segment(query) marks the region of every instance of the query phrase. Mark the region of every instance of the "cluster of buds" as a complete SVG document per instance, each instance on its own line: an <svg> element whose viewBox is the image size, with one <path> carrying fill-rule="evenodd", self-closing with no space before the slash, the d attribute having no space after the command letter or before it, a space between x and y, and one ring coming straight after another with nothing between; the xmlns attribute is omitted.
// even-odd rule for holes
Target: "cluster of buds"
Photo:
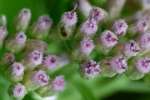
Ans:
<svg viewBox="0 0 150 100"><path fill-rule="evenodd" d="M64 90L65 88L65 79L63 75L53 76L53 78L48 74L50 73L48 72L57 70L65 65L69 63L68 56L64 55L51 54L47 51L48 43L42 40L48 35L52 25L52 21L50 17L47 15L40 16L38 20L33 26L31 31L29 35L27 30L29 26L31 18L31 13L30 9L25 8L21 10L16 18L15 22L16 34L13 34L9 36L13 36L11 37L7 37L8 35L6 20L6 16L1 16L0 19L0 46L3 47L4 45L5 50L3 56L1 65L6 66L5 70L7 70L6 73L10 76L9 79L12 83L9 90L10 95L17 100L22 100L26 94L30 91L32 91L36 92L40 89L47 88L47 91L45 91L45 94L49 92L50 93L54 93L49 95L54 95L59 92ZM64 14L63 21L63 22L66 27L75 25L77 19L73 21L73 20L72 16L77 18L75 13L72 11ZM19 54L21 57L16 56ZM66 19L70 17L70 20ZM68 23L73 22L70 24ZM66 16L67 18L64 17Z"/></svg>
<svg viewBox="0 0 150 100"><path fill-rule="evenodd" d="M99 76L103 76L112 77L119 74L126 74L130 78L134 80L140 79L146 74L150 72L150 59L149 55L150 47L150 32L148 32L149 26L148 22L150 18L146 16L139 18L134 26L137 29L134 32L138 35L133 39L128 38L127 36L130 32L129 31L129 26L125 19L117 19L111 24L111 28L108 28L104 30L98 30L100 25L102 25L104 21L107 17L107 13L104 9L90 5L86 0L79 0L79 5L75 5L73 9L64 13L61 18L60 22L58 26L59 34L68 38L70 37L73 41L73 49L77 45L79 48L73 51L70 45L69 45L66 52L61 55L49 52L49 40L43 41L47 38L49 39L50 35L49 33L53 22L51 18L47 15L40 16L37 21L32 25L31 30L27 30L30 24L31 16L31 11L28 9L22 9L18 15L15 23L16 33L10 38L8 34L6 17L1 15L0 20L0 46L5 48L4 56L1 64L6 66L8 68L5 68L10 76L10 80L12 83L10 90L10 95L17 99L21 100L28 92L33 91L40 95L52 95L61 91L65 90L65 75L50 75L69 63L71 64L77 63L80 67L80 72L82 76L88 79L93 78ZM76 27L78 21L77 8L80 8L80 10L88 10L86 14L87 18L81 25L81 27ZM61 37L56 36L57 40L62 42ZM113 5L118 5L119 0L113 0L116 4ZM124 4L125 0L122 0L122 6L118 7L121 9ZM114 9L111 11L118 14L121 10L113 11ZM103 56L98 57L93 54L102 54ZM89 9L85 9L84 7L89 7ZM62 43L61 45L66 45ZM71 44L70 40L68 39L70 43Z"/></svg>

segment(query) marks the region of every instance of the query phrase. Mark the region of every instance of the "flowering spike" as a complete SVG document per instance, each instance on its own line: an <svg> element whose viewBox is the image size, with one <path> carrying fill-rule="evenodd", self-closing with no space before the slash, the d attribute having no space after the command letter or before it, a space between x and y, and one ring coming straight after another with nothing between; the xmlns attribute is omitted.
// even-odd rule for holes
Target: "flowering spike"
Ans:
<svg viewBox="0 0 150 100"><path fill-rule="evenodd" d="M94 35L97 31L98 28L97 23L93 18L91 19L89 19L84 22L81 27L81 32L84 33L85 36L90 36Z"/></svg>
<svg viewBox="0 0 150 100"><path fill-rule="evenodd" d="M100 66L100 65L96 63L96 61L91 60L86 62L81 66L81 70L83 74L86 78L93 78L99 75L101 71Z"/></svg>
<svg viewBox="0 0 150 100"><path fill-rule="evenodd" d="M107 30L103 32L100 38L103 46L107 48L111 48L115 46L118 42L118 39L116 35L112 32L108 30Z"/></svg>
<svg viewBox="0 0 150 100"><path fill-rule="evenodd" d="M16 30L19 31L26 31L27 28L30 22L31 18L31 13L30 9L24 8L23 8L18 15L16 21Z"/></svg>
<svg viewBox="0 0 150 100"><path fill-rule="evenodd" d="M121 19L116 21L115 21L112 28L115 34L119 36L124 36L126 34L128 26L126 22L124 21L126 20Z"/></svg>
<svg viewBox="0 0 150 100"><path fill-rule="evenodd" d="M111 59L110 64L111 67L113 71L119 74L120 74L126 71L127 69L127 62L125 58L121 55L120 55L118 56L117 56Z"/></svg>
<svg viewBox="0 0 150 100"><path fill-rule="evenodd" d="M53 90L53 91L58 92L59 92L64 90L65 84L64 76L58 76L52 81L51 86Z"/></svg>
<svg viewBox="0 0 150 100"><path fill-rule="evenodd" d="M45 71L40 70L33 73L35 74L32 75L32 79L30 79L34 82L33 83L39 86L43 86L48 85L49 81L49 77L46 73Z"/></svg>
<svg viewBox="0 0 150 100"><path fill-rule="evenodd" d="M80 43L80 49L81 53L82 53L88 56L92 51L95 47L94 43L92 42L94 41L89 38L84 38Z"/></svg>

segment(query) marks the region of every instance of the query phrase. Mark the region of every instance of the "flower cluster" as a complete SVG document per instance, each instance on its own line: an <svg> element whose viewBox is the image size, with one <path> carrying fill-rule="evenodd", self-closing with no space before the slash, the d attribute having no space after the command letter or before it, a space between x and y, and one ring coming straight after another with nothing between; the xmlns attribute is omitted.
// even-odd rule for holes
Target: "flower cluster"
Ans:
<svg viewBox="0 0 150 100"><path fill-rule="evenodd" d="M50 32L53 22L49 15L43 15L38 18L37 23L36 21L28 31L30 23L31 17L31 13L30 9L24 8L20 12L16 18L15 23L15 34L8 35L6 17L4 16L0 17L1 22L0 27L0 47L5 49L1 64L6 66L8 68L4 68L9 76L11 83L12 81L12 86L10 89L10 95L17 99L23 99L26 94L31 91L37 92L40 95L52 94L57 92L64 91L66 82L65 79L65 75L60 75L52 74L64 66L68 64L76 63L81 66L79 67L80 71L79 74L88 79L94 78L98 76L105 76L112 77L119 74L125 74L133 79L140 79L146 74L150 72L150 59L149 55L150 47L150 38L149 25L148 20L149 22L150 17L146 16L139 18L134 24L135 31L132 32L137 35L133 38L126 37L131 34L129 30L129 25L125 19L115 19L115 21L109 21L110 27L105 27L105 29L99 29L104 23L108 21L108 13L104 9L86 4L81 0L79 1L79 7L76 5L72 10L65 12L62 16L56 32L60 35L58 36L54 33ZM50 43L47 39L51 36L55 37L51 40L61 41L61 46L68 46L66 51L59 53L53 53L49 52L49 49L54 49L49 47ZM78 25L82 27L76 27L78 24L78 7L83 10L85 4L90 7L88 15L84 22ZM65 39L69 41L69 47L66 43ZM97 53L104 56L97 57ZM64 38L62 40L62 36L67 36ZM73 43L69 40L72 39ZM64 45L62 41L65 41ZM42 90L43 94L40 90Z"/></svg>

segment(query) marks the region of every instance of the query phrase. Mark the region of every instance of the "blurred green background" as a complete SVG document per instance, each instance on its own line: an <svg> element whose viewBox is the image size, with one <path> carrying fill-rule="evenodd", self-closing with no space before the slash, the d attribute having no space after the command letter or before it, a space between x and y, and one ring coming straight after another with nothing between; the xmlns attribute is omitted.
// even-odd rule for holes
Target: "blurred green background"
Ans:
<svg viewBox="0 0 150 100"><path fill-rule="evenodd" d="M67 86L64 92L60 93L59 98L57 99L62 100L114 100L121 100L125 99L140 100L150 100L150 75L147 75L144 79L136 81L131 81L124 75L117 76L113 78L107 78L99 77L95 79L89 80L88 80L81 78L78 72L78 67L79 65L73 63L66 66L64 68L57 71L56 74L64 74L67 81ZM16 15L19 11L21 9L25 7L26 8L30 8L32 12L32 22L36 21L37 17L43 14L49 14L52 18L54 22L54 27L58 23L63 12L72 9L72 6L74 2L74 0L0 0L0 14L4 14L7 16L8 20L8 27L9 33L13 33L14 31L14 26L13 19L14 21ZM0 74L0 100L11 100L11 99L8 94L7 90L10 84L6 77L5 76L3 71L1 71ZM94 5L98 6L105 7L107 0L90 0L90 2ZM59 52L59 47L60 43L55 42L57 43L53 43L49 44L50 53L51 52ZM123 11L123 12L122 16L126 16L130 14L134 11L133 6L127 5ZM32 96L32 93L29 93L25 98L24 100L35 100L37 99Z"/></svg>

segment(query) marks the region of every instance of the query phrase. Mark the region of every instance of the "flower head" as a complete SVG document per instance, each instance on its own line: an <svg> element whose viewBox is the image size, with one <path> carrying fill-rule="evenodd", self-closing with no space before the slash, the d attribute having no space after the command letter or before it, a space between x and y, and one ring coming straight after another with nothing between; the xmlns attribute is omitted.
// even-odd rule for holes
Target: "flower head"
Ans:
<svg viewBox="0 0 150 100"><path fill-rule="evenodd" d="M60 92L58 91L63 91L65 86L65 83L64 76L57 76L52 82L51 84L53 91Z"/></svg>
<svg viewBox="0 0 150 100"><path fill-rule="evenodd" d="M29 53L28 57L29 55L29 59L30 63L31 63L36 66L42 63L43 55L43 53L38 50L34 50L30 53Z"/></svg>
<svg viewBox="0 0 150 100"><path fill-rule="evenodd" d="M32 75L32 80L34 84L41 86L43 86L48 85L49 81L49 77L46 73L45 71L41 70L34 72L33 77Z"/></svg>
<svg viewBox="0 0 150 100"><path fill-rule="evenodd" d="M112 32L108 30L107 30L103 32L100 38L103 45L104 46L108 48L114 47L118 42L118 39L116 35Z"/></svg>
<svg viewBox="0 0 150 100"><path fill-rule="evenodd" d="M136 61L136 66L137 70L141 73L146 73L150 72L150 58L146 57L142 58L141 58Z"/></svg>
<svg viewBox="0 0 150 100"><path fill-rule="evenodd" d="M14 62L11 67L12 71L12 75L17 76L22 76L24 73L24 68L23 64L16 62Z"/></svg>
<svg viewBox="0 0 150 100"><path fill-rule="evenodd" d="M20 83L16 84L13 88L12 93L13 91L13 96L16 98L23 98L26 94L26 90L25 86Z"/></svg>
<svg viewBox="0 0 150 100"><path fill-rule="evenodd" d="M135 41L134 40L130 40L129 42L124 45L124 50L123 51L126 56L130 57L135 56L139 53L141 48L140 48L139 44Z"/></svg>
<svg viewBox="0 0 150 100"><path fill-rule="evenodd" d="M149 51L150 47L150 33L143 33L140 38L140 45L142 49L148 49Z"/></svg>
<svg viewBox="0 0 150 100"><path fill-rule="evenodd" d="M115 34L119 36L124 36L126 33L128 26L126 22L124 21L126 20L121 19L116 21L115 21L112 28L113 28Z"/></svg>
<svg viewBox="0 0 150 100"><path fill-rule="evenodd" d="M58 60L57 56L53 55L49 55L45 57L44 58L42 64L49 69L55 69L58 65Z"/></svg>
<svg viewBox="0 0 150 100"><path fill-rule="evenodd" d="M93 42L94 41L89 38L84 38L80 43L80 49L83 54L88 55L91 53L95 46Z"/></svg>
<svg viewBox="0 0 150 100"><path fill-rule="evenodd" d="M93 18L96 22L100 22L102 20L106 17L106 12L102 9L98 7L93 7L93 9L91 9L90 14L89 18L90 17Z"/></svg>
<svg viewBox="0 0 150 100"><path fill-rule="evenodd" d="M121 55L117 56L111 59L110 64L111 67L113 71L120 74L126 71L127 69L127 62L125 58Z"/></svg>
<svg viewBox="0 0 150 100"><path fill-rule="evenodd" d="M93 19L89 19L87 20L82 24L81 28L81 32L83 32L86 36L90 36L95 34L98 28L96 21Z"/></svg>
<svg viewBox="0 0 150 100"><path fill-rule="evenodd" d="M67 13L66 11L62 17L62 23L67 26L74 26L77 22L77 15L75 11L68 11Z"/></svg>
<svg viewBox="0 0 150 100"><path fill-rule="evenodd" d="M85 77L89 78L93 78L99 75L101 71L100 66L100 65L96 63L96 61L91 60L86 62L81 66L81 71L82 71Z"/></svg>

